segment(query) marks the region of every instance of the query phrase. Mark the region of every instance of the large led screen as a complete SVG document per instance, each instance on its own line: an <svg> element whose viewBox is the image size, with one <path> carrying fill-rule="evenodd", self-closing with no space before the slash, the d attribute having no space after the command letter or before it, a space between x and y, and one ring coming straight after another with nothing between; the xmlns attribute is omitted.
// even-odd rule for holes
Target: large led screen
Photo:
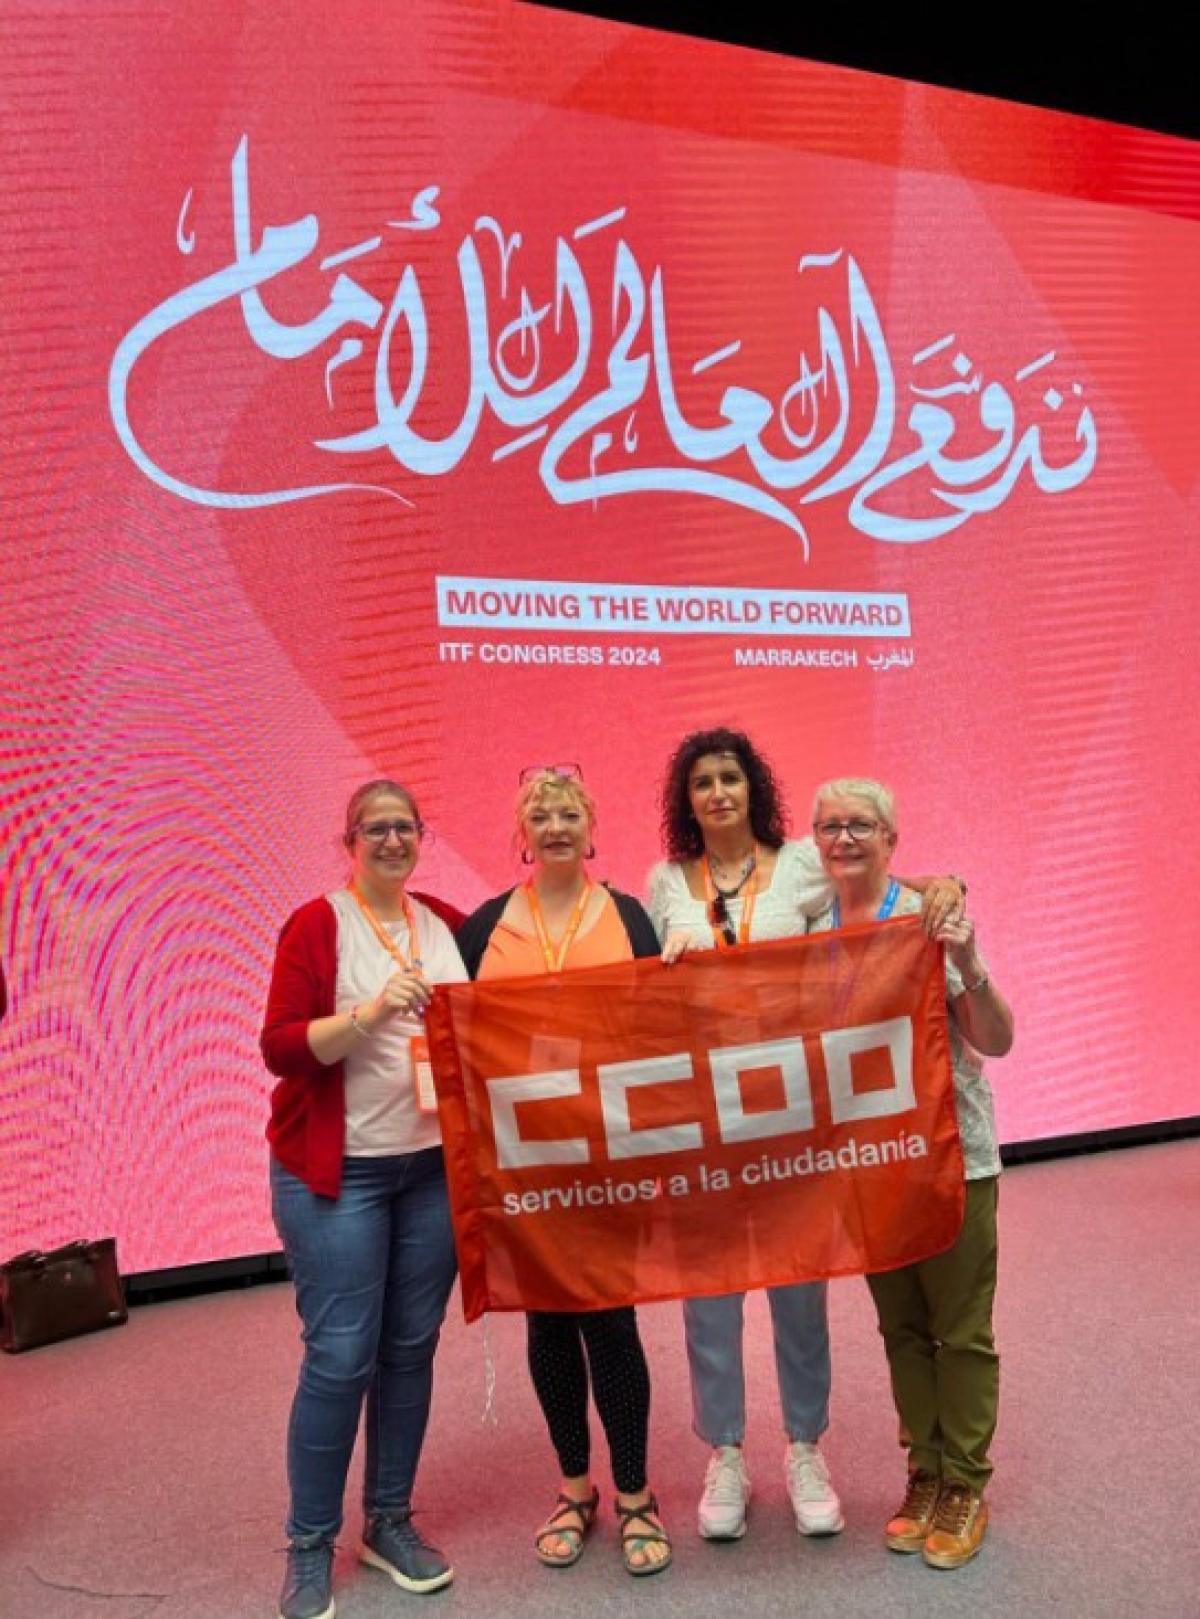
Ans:
<svg viewBox="0 0 1200 1619"><path fill-rule="evenodd" d="M659 850L657 796L666 756L685 730L723 722L747 728L780 768L798 831L820 778L866 772L891 782L900 800L900 870L961 872L989 963L1017 1010L1017 1048L992 1070L1004 1138L1027 1140L1195 1113L1197 723L1200 158L1177 139L539 9L495 3L223 3L5 3L0 18L2 222L3 814L0 820L0 949L11 999L0 1033L0 1252L113 1231L133 1272L273 1248L265 1191L266 1078L256 1042L275 933L291 907L341 880L338 832L348 790L381 773L410 782L432 829L418 885L466 908L515 879L511 804L523 765L578 761L601 807L596 871L637 892Z"/></svg>

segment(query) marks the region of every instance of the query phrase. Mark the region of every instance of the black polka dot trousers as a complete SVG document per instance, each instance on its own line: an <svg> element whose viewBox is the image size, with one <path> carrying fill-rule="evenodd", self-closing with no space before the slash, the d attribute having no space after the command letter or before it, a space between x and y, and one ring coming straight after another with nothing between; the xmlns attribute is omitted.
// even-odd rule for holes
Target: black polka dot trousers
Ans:
<svg viewBox="0 0 1200 1619"><path fill-rule="evenodd" d="M650 1386L648 1369L632 1306L592 1312L568 1313L535 1312L527 1314L529 1370L564 1477L578 1477L590 1472L590 1442L587 1403L589 1383L610 1449L613 1482L619 1494L637 1494L645 1488Z"/></svg>

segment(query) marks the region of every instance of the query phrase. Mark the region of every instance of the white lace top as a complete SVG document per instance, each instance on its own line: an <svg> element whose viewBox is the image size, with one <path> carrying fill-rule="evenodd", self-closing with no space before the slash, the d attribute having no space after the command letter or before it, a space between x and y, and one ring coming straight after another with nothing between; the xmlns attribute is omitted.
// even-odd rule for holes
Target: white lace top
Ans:
<svg viewBox="0 0 1200 1619"><path fill-rule="evenodd" d="M756 894L751 923L751 940L768 940L805 934L808 920L831 905L833 891L811 838L786 841L778 851L770 885ZM691 896L681 865L665 861L654 866L648 878L646 907L661 941L672 929L687 928L692 932L694 949L716 948L705 901ZM735 930L740 923L744 899L740 894L727 902L727 909Z"/></svg>

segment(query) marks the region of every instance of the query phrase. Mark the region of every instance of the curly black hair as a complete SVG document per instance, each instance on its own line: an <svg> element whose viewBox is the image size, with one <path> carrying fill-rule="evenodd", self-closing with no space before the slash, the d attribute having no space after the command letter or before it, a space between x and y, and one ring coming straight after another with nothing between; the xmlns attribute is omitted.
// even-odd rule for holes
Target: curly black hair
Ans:
<svg viewBox="0 0 1200 1619"><path fill-rule="evenodd" d="M662 792L662 840L668 858L674 861L699 858L704 846L701 833L691 809L688 786L690 774L697 760L707 754L733 754L738 760L750 784L749 806L751 827L757 842L777 850L785 841L788 816L782 793L770 765L744 733L723 727L689 733L680 742L668 765Z"/></svg>

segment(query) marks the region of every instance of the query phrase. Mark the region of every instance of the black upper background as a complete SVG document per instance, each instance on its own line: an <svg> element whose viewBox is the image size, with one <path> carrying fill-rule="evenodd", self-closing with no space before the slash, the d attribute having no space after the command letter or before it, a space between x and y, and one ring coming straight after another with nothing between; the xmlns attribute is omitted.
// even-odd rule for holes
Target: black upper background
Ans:
<svg viewBox="0 0 1200 1619"><path fill-rule="evenodd" d="M1187 5L1169 10L1152 5L1115 10L1048 3L1036 11L979 5L884 20L845 0L823 0L823 6L766 4L758 0L730 0L727 5L651 0L638 4L536 2L544 5L851 67L1197 138L1200 132L1200 56L1190 36L1200 31L1182 22Z"/></svg>

